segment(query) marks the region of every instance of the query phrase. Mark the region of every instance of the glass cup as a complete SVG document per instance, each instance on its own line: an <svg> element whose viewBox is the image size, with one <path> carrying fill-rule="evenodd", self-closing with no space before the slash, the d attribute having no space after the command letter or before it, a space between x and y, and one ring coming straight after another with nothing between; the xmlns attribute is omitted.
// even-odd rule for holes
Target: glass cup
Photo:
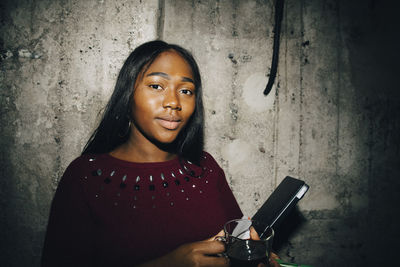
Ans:
<svg viewBox="0 0 400 267"><path fill-rule="evenodd" d="M272 228L260 222L248 219L236 219L227 222L224 226L225 237L222 239L226 245L226 255L230 261L230 266L235 267L239 266L246 267L256 267L261 263L262 263L269 267L269 257L272 247L274 232Z"/></svg>

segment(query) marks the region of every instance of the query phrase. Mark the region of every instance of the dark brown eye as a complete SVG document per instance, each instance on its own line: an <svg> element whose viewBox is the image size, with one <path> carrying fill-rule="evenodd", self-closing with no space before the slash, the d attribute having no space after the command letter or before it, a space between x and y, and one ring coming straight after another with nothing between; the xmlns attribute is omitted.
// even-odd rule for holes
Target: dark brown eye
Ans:
<svg viewBox="0 0 400 267"><path fill-rule="evenodd" d="M153 89L157 90L161 90L162 88L160 85L156 84L152 84L148 86L151 87Z"/></svg>
<svg viewBox="0 0 400 267"><path fill-rule="evenodd" d="M191 95L194 93L190 90L188 89L181 89L180 91L182 94Z"/></svg>

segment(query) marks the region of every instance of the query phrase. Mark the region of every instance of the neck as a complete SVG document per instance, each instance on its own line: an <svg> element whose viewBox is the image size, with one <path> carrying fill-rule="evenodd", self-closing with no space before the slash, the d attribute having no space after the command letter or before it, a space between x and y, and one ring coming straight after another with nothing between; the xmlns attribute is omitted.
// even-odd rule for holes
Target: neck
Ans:
<svg viewBox="0 0 400 267"><path fill-rule="evenodd" d="M132 162L162 162L174 159L178 155L168 150L168 145L159 144L159 145L152 142L143 136L138 138L134 133L131 133L130 137L127 142L123 144L111 152L109 153L114 157L124 160Z"/></svg>

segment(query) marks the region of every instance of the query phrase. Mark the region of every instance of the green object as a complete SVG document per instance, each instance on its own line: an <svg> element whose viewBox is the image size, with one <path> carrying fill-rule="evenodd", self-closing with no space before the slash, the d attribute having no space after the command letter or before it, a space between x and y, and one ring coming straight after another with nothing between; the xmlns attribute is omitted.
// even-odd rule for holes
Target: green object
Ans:
<svg viewBox="0 0 400 267"><path fill-rule="evenodd" d="M283 262L282 260L278 259L275 260L281 265L279 266L286 267L313 267L309 265L307 265L292 263Z"/></svg>

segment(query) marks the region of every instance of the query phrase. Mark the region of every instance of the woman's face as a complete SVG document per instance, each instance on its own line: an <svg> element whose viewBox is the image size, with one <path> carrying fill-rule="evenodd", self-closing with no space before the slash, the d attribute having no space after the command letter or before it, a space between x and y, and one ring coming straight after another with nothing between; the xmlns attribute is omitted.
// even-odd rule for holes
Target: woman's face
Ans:
<svg viewBox="0 0 400 267"><path fill-rule="evenodd" d="M139 138L135 140L140 142L144 138L151 142L156 141L162 143L170 143L174 141L180 132L186 125L195 110L195 88L192 71L190 65L176 52L172 50L164 52L159 55L145 72L140 74L136 82L134 91L132 112L133 126L131 133L131 138Z"/></svg>

